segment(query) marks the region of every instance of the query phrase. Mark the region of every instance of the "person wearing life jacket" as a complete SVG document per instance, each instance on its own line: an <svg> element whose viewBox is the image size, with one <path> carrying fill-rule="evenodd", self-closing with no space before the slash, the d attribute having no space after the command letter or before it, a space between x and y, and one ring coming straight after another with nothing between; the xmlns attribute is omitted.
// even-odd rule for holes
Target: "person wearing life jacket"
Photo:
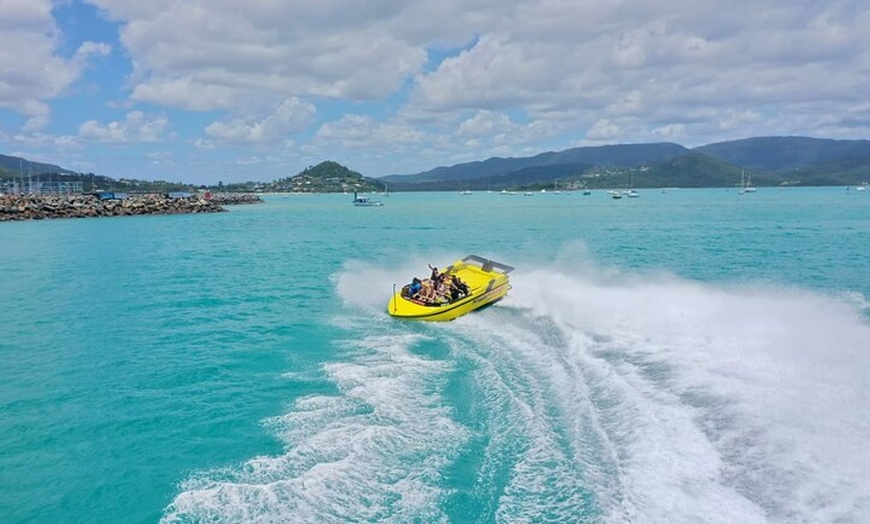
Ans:
<svg viewBox="0 0 870 524"><path fill-rule="evenodd" d="M408 290L408 296L413 297L420 292L422 288L422 284L419 278L413 277L412 281L409 285Z"/></svg>

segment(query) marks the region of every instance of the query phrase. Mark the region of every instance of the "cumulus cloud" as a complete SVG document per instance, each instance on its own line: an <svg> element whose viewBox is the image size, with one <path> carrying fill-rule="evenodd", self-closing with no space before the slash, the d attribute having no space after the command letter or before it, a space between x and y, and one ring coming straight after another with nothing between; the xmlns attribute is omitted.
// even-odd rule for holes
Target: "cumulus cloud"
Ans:
<svg viewBox="0 0 870 524"><path fill-rule="evenodd" d="M103 142L128 143L149 142L157 142L163 138L169 126L169 119L164 116L149 116L141 111L132 111L127 113L123 121L117 121L101 124L95 120L89 120L79 126L79 135L82 139Z"/></svg>
<svg viewBox="0 0 870 524"><path fill-rule="evenodd" d="M420 170L455 159L474 159L601 143L674 140L688 146L753 135L788 134L856 138L870 133L870 112L865 93L870 70L870 14L863 0L730 2L723 0L630 0L611 2L596 0L410 0L330 0L323 2L244 2L240 0L150 0L83 0L119 26L119 41L131 67L119 105L153 110L210 112L200 136L184 137L201 150L237 147L239 159L253 156L242 148L274 143L310 155L351 151L376 174ZM0 94L0 105L24 115L28 132L44 129L50 123L51 101L69 89L95 55L111 53L107 45L87 43L64 58L57 53L60 36L48 0L0 0L0 26L9 45L0 50ZM81 125L80 138L132 142L164 139L169 128L165 119L132 112L123 120L107 123L88 121ZM134 114L152 126L135 122Z"/></svg>
<svg viewBox="0 0 870 524"><path fill-rule="evenodd" d="M78 137L69 135L56 135L35 131L37 132L19 133L11 137L11 141L22 146L33 149L40 148L48 148L60 151L65 151L77 149L81 149L82 144Z"/></svg>
<svg viewBox="0 0 870 524"><path fill-rule="evenodd" d="M593 128L598 120L634 116L648 122L637 129L647 137L670 125L680 125L686 132L713 133L714 121L691 121L682 115L695 107L726 106L733 112L775 99L781 113L810 93L810 85L797 76L808 67L826 81L825 98L853 98L870 68L870 16L859 0L812 2L735 4L724 0L628 2L525 0L507 3L488 0L418 0L411 2L336 0L324 3L241 2L237 0L155 0L144 6L121 0L91 0L113 18L124 23L120 38L135 62L131 96L134 101L194 110L239 109L262 115L289 96L369 100L387 97L409 84L413 91L404 111L437 120L452 111L458 123L463 112L521 110L533 120L554 122L572 120L577 131L593 130L589 137L613 137ZM248 118L215 124L208 134L239 137L257 134L256 124ZM464 49L427 69L430 54L452 46Z"/></svg>
<svg viewBox="0 0 870 524"><path fill-rule="evenodd" d="M270 115L259 119L254 119L238 117L227 122L214 122L205 128L207 135L215 140L230 142L272 142L279 139L283 139L306 128L312 120L316 112L315 108L312 104L302 101L295 96L286 100Z"/></svg>
<svg viewBox="0 0 870 524"><path fill-rule="evenodd" d="M417 145L434 140L433 136L413 126L392 122L381 122L369 116L357 115L347 115L339 120L325 124L318 129L315 138L315 142L327 149L332 146L347 148L361 148L384 147L388 149L404 148L409 145Z"/></svg>
<svg viewBox="0 0 870 524"><path fill-rule="evenodd" d="M594 123L586 135L589 140L598 140L607 141L612 140L618 137L622 134L622 128L615 122L609 119L604 119L594 122Z"/></svg>
<svg viewBox="0 0 870 524"><path fill-rule="evenodd" d="M52 4L51 0L2 0L0 4L0 33L4 39L0 51L0 69L2 76L0 83L0 106L10 109L28 118L24 130L32 132L45 128L50 118L50 107L47 101L60 96L81 74L91 56L109 54L110 47L102 43L84 42L69 60L58 54L61 38L51 12Z"/></svg>
<svg viewBox="0 0 870 524"><path fill-rule="evenodd" d="M120 39L134 58L136 67L131 98L135 101L198 110L268 107L292 94L365 100L386 96L401 85L408 76L421 70L427 57L423 48L396 37L385 25L402 7L391 1L368 2L334 1L329 3L212 1L192 0L185 2L154 0L146 8L119 0L93 0L112 17L124 23Z"/></svg>
<svg viewBox="0 0 870 524"><path fill-rule="evenodd" d="M786 119L793 107L809 98L839 101L839 116L845 119L852 110L849 102L861 89L861 81L851 71L870 72L870 16L860 1L738 5L716 1L698 3L648 2L598 3L586 17L583 2L577 2L578 9L553 2L519 2L516 16L504 19L497 32L482 35L474 46L441 63L435 70L421 74L415 85L414 104L439 111L469 108L502 109L506 107L521 108L534 119L560 120L569 115L575 122L574 128L592 142L654 138L665 130L712 136L721 132L720 118L762 105ZM733 128L740 136L751 135L754 130L784 132L753 125ZM698 108L712 109L704 121L686 116ZM644 120L628 126L615 124L625 116ZM808 78L826 79L821 86ZM562 22L552 13L561 11ZM812 126L802 132L813 133Z"/></svg>
<svg viewBox="0 0 870 524"><path fill-rule="evenodd" d="M457 134L462 137L471 137L490 136L517 130L515 126L507 115L491 111L478 111L471 117L462 122L457 129Z"/></svg>

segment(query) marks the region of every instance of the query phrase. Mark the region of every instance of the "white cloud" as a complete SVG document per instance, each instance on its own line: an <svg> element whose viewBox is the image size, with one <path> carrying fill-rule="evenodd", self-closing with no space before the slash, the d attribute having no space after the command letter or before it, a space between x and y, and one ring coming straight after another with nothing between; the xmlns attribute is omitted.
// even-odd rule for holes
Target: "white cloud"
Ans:
<svg viewBox="0 0 870 524"><path fill-rule="evenodd" d="M4 0L0 5L0 31L21 31L32 32L44 30L47 22L51 20L51 11L52 5L50 1L40 0Z"/></svg>
<svg viewBox="0 0 870 524"><path fill-rule="evenodd" d="M642 91L638 90L631 90L624 93L621 97L614 100L607 109L607 113L615 115L635 115L644 111L644 96Z"/></svg>
<svg viewBox="0 0 870 524"><path fill-rule="evenodd" d="M145 155L153 161L170 161L174 158L175 154L170 151L153 151L155 152L150 152Z"/></svg>
<svg viewBox="0 0 870 524"><path fill-rule="evenodd" d="M3 42L0 52L0 108L5 107L28 117L25 131L36 131L44 128L50 120L50 106L46 101L60 96L81 75L91 55L107 55L111 49L104 44L86 42L80 46L71 59L66 59L58 54L61 38L52 15L52 2L48 0L2 0L0 4L0 34Z"/></svg>
<svg viewBox="0 0 870 524"><path fill-rule="evenodd" d="M514 131L515 127L508 116L504 114L491 111L478 111L472 117L467 119L460 123L457 132L460 137L469 137L490 136L497 134Z"/></svg>
<svg viewBox="0 0 870 524"><path fill-rule="evenodd" d="M24 131L29 132L36 132L44 128L48 125L50 118L48 106L43 104L40 104L37 110L32 110L31 114L36 114L28 119L23 128Z"/></svg>
<svg viewBox="0 0 870 524"><path fill-rule="evenodd" d="M622 35L617 42L614 43L611 54L612 60L615 67L626 68L636 68L642 66L647 61L648 35L643 31L634 31Z"/></svg>
<svg viewBox="0 0 870 524"><path fill-rule="evenodd" d="M194 141L194 146L198 149L206 151L213 150L218 146L213 141L206 139L201 139L201 138Z"/></svg>
<svg viewBox="0 0 870 524"><path fill-rule="evenodd" d="M131 99L138 102L150 102L163 107L175 107L188 110L203 111L233 107L235 92L231 87L217 83L211 83L204 79L191 78L187 77L170 79L156 83L142 83L135 86L131 95Z"/></svg>
<svg viewBox="0 0 870 524"><path fill-rule="evenodd" d="M18 133L11 137L11 141L26 147L33 149L52 149L60 151L77 149L81 149L82 144L78 137L67 135L55 135L34 131L36 132Z"/></svg>
<svg viewBox="0 0 870 524"><path fill-rule="evenodd" d="M443 62L435 72L418 76L414 103L433 111L457 109L496 109L531 103L546 98L547 92L552 90L552 82L557 80L560 75L554 70L548 68L546 46L534 45L526 46L514 44L507 35L494 35L481 38L473 48Z"/></svg>
<svg viewBox="0 0 870 524"><path fill-rule="evenodd" d="M397 151L409 146L418 146L434 139L431 135L422 131L416 127L393 122L389 123L381 122L371 117L359 115L348 115L337 121L328 123L320 127L316 134L314 142L325 149L333 147L361 149L362 148L380 148Z"/></svg>
<svg viewBox="0 0 870 524"><path fill-rule="evenodd" d="M475 108L494 110L515 106L534 118L555 122L573 119L575 133L587 132L588 141L650 139L653 131L680 124L687 134L706 134L722 128L717 120L689 121L684 115L698 107L719 108L735 113L750 112L760 104L772 111L786 115L797 102L820 98L842 102L837 112L846 119L850 112L846 102L862 91L860 79L852 71L870 72L870 16L860 2L807 3L785 6L757 4L747 5L709 1L701 4L627 3L602 5L593 11L594 23L580 22L580 28L572 34L568 30L576 21L569 16L571 7L564 6L562 23L554 16L533 18L557 3L535 2L539 9L517 9L532 17L508 19L497 34L483 35L475 46L418 78L413 104L442 112ZM615 125L617 116L640 119L629 126ZM745 137L759 128L749 125L741 128ZM800 132L813 133L812 126Z"/></svg>
<svg viewBox="0 0 870 524"><path fill-rule="evenodd" d="M607 119L603 119L595 122L586 135L589 140L593 140L607 141L616 139L621 135L622 129L614 121Z"/></svg>
<svg viewBox="0 0 870 524"><path fill-rule="evenodd" d="M770 98L780 100L782 112L798 97L814 96L807 82L794 77L810 62L827 81L826 98L854 93L867 73L870 17L860 1L735 3L722 0L629 2L526 0L508 3L491 0L418 0L406 3L335 0L325 3L240 2L236 0L151 1L146 7L121 0L92 0L114 18L125 23L121 39L136 63L131 98L135 101L195 110L227 109L240 114L261 114L289 96L365 100L386 97L407 82L413 82L414 94L403 113L443 120L445 112L461 114L470 110L503 111L511 107L543 121L574 121L578 133L593 126L605 108L610 115L650 118L645 134L674 122L688 103L699 106L731 105L738 111ZM211 131L235 136L256 133L250 116L218 124ZM445 46L469 46L465 51L424 72L427 53Z"/></svg>
<svg viewBox="0 0 870 524"><path fill-rule="evenodd" d="M93 0L111 16L124 22L121 40L134 59L136 70L131 98L135 101L193 110L260 108L271 106L292 94L298 96L318 96L365 100L384 97L400 86L408 76L422 69L426 59L426 50L395 37L385 24L402 7L394 2L349 2L311 3L253 2L192 0L185 2L154 0L148 9L118 0Z"/></svg>
<svg viewBox="0 0 870 524"><path fill-rule="evenodd" d="M169 167L177 165L176 154L171 151L153 151L145 154L145 156L150 162L152 166Z"/></svg>
<svg viewBox="0 0 870 524"><path fill-rule="evenodd" d="M669 124L653 129L651 134L659 136L668 141L680 143L678 142L685 137L685 124Z"/></svg>
<svg viewBox="0 0 870 524"><path fill-rule="evenodd" d="M429 127L422 126L397 119L389 122L382 122L368 116L348 115L337 121L327 123L320 127L312 141L298 149L310 155L335 154L339 152L358 157L358 163L355 168L374 176L398 173L410 173L453 162L464 162L496 156L529 155L541 152L528 144L543 137L553 136L555 129L552 125L540 122L520 123L513 121L506 114L480 110L457 121L446 120Z"/></svg>
<svg viewBox="0 0 870 524"><path fill-rule="evenodd" d="M316 112L315 107L311 104L294 97L286 100L269 116L259 119L243 118L239 117L227 122L214 122L205 128L207 135L215 140L231 142L256 142L267 143L286 138L287 136L301 131L309 125Z"/></svg>
<svg viewBox="0 0 870 524"><path fill-rule="evenodd" d="M415 172L458 159L472 160L494 155L512 156L579 145L670 139L689 145L762 134L797 134L851 138L870 135L870 113L865 94L870 71L870 13L864 0L727 2L723 0L514 0L396 0L301 2L221 0L149 0L85 0L118 25L123 52L111 58L129 57L131 72L122 91L111 94L115 106L154 111L173 109L173 120L185 117L184 111L208 112L209 126L177 126L202 130L202 136L186 135L183 142L210 153L197 158L255 158L263 165L343 155L366 173ZM0 106L21 114L31 141L51 126L53 100L68 93L94 56L110 53L108 45L88 43L59 55L62 41L49 0L0 0L0 29L9 45L0 49ZM159 141L170 138L166 118L132 113L116 122L85 121L76 139L120 142ZM282 148L281 156L261 155L264 145Z"/></svg>
<svg viewBox="0 0 870 524"><path fill-rule="evenodd" d="M156 142L164 138L169 125L168 118L162 115L150 117L141 111L132 111L126 114L124 121L114 121L104 125L94 120L87 121L79 126L79 135L82 139L103 142L132 143L145 142Z"/></svg>

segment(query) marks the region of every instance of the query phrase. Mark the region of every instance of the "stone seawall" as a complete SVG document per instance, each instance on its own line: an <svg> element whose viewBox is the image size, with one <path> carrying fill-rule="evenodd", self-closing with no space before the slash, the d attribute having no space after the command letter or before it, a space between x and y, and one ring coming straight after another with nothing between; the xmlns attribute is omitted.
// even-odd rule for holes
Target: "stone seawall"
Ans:
<svg viewBox="0 0 870 524"><path fill-rule="evenodd" d="M130 195L123 199L103 199L90 195L0 195L0 221L64 218L78 218L161 214L207 213L227 211L223 205L263 202L257 195L232 194L213 195L210 200L198 195L180 198L154 194Z"/></svg>
<svg viewBox="0 0 870 524"><path fill-rule="evenodd" d="M260 196L256 194L246 193L210 193L209 198L211 201L223 205L234 205L249 204L262 203L264 202Z"/></svg>

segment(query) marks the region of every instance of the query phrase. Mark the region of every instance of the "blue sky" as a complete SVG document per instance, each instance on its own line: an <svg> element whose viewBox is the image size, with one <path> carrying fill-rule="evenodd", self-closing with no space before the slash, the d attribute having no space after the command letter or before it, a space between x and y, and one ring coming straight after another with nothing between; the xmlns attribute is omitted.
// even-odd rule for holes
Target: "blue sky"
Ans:
<svg viewBox="0 0 870 524"><path fill-rule="evenodd" d="M853 139L870 136L870 15L864 1L586 0L367 0L277 1L177 0L0 0L0 152L117 178L159 179L197 183L270 180L292 175L323 160L335 160L367 176L414 173L440 166L501 156L523 156L580 146L669 141L689 146L753 136L790 135Z"/></svg>

